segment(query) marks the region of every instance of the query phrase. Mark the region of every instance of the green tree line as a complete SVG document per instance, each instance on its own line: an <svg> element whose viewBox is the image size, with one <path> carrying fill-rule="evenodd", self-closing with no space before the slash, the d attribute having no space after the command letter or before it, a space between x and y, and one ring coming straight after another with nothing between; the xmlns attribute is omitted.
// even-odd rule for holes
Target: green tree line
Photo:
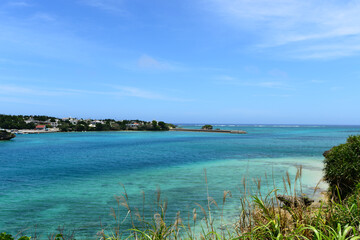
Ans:
<svg viewBox="0 0 360 240"><path fill-rule="evenodd" d="M33 129L35 128L35 124L33 123L26 123L23 116L7 115L0 114L0 128L7 129Z"/></svg>

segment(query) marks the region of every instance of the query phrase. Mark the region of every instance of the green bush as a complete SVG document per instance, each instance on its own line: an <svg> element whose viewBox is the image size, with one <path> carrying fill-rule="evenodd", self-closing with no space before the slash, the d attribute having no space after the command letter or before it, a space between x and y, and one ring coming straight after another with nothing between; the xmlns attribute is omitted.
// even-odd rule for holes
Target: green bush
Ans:
<svg viewBox="0 0 360 240"><path fill-rule="evenodd" d="M208 130L212 130L213 128L213 126L211 125L207 125L209 124L202 126L202 129Z"/></svg>
<svg viewBox="0 0 360 240"><path fill-rule="evenodd" d="M7 232L4 232L0 233L0 240L12 240L16 239L10 234L5 233ZM18 240L29 240L32 238L25 236L21 236L23 237L18 238Z"/></svg>
<svg viewBox="0 0 360 240"><path fill-rule="evenodd" d="M343 199L347 197L352 194L355 189L356 185L360 182L360 135L356 136L350 136L345 144L333 147L331 150L324 153L325 158L324 163L324 177L325 181L329 184L329 189L333 197Z"/></svg>

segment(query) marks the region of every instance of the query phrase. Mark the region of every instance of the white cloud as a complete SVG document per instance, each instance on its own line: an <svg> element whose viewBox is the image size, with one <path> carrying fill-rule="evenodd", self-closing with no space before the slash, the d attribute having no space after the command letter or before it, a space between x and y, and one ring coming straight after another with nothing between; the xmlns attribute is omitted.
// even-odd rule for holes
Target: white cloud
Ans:
<svg viewBox="0 0 360 240"><path fill-rule="evenodd" d="M358 43L360 40L360 2L352 0L346 1L321 1L311 0L307 1L297 0L219 0L212 0L211 9L227 21L243 30L252 31L254 35L260 36L260 39L256 47L265 48L280 46L285 46L294 47L299 50L292 52L290 48L288 52L295 57L306 58L329 58L347 56L359 53L360 47Z"/></svg>

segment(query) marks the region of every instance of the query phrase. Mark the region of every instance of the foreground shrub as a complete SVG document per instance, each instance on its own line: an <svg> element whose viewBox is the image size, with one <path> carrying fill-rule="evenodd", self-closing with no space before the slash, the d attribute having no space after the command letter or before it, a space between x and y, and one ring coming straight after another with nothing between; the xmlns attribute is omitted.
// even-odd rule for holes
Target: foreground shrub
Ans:
<svg viewBox="0 0 360 240"><path fill-rule="evenodd" d="M341 224L342 226L351 225L356 226L360 226L360 184L358 184L355 189L353 193L345 200L339 203L334 202L330 203L332 206L328 208L328 212L331 217L328 224L334 227L338 224Z"/></svg>
<svg viewBox="0 0 360 240"><path fill-rule="evenodd" d="M8 234L5 232L1 233L0 234L0 240L15 240L15 238L10 234ZM31 238L26 236L22 236L22 237L16 239L21 240L30 240Z"/></svg>
<svg viewBox="0 0 360 240"><path fill-rule="evenodd" d="M331 150L324 153L325 158L324 163L324 177L325 181L329 184L329 189L333 197L343 199L347 197L354 191L356 184L360 182L360 135L356 136L350 136L345 144L333 147Z"/></svg>

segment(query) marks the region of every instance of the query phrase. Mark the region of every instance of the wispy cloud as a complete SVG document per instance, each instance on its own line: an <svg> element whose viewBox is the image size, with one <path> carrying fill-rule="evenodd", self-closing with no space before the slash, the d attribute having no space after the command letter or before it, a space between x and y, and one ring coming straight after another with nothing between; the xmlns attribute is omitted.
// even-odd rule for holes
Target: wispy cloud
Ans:
<svg viewBox="0 0 360 240"><path fill-rule="evenodd" d="M121 0L81 0L81 4L82 3L91 7L94 7L99 9L102 10L120 13L124 13L123 1Z"/></svg>
<svg viewBox="0 0 360 240"><path fill-rule="evenodd" d="M40 7L35 5L35 1L14 1L15 5L24 6L33 3L26 11L21 11L18 13L17 9L13 9L5 4L0 6L0 50L2 53L2 58L15 58L18 56L30 55L33 61L43 60L39 58L69 60L67 61L86 63L90 62L94 55L99 56L99 52L105 52L106 48L102 45L83 36L78 34L77 27L71 22L58 16L56 11L51 11L45 7Z"/></svg>
<svg viewBox="0 0 360 240"><path fill-rule="evenodd" d="M192 100L187 99L179 98L166 95L140 88L127 86L117 86L109 85L106 89L102 90L88 90L84 89L62 88L53 88L31 87L27 87L16 85L0 84L0 96L12 96L15 94L20 94L23 96L34 96L57 97L68 96L68 97L80 95L81 96L86 96L100 95L114 97L132 97L145 99L156 100L172 101L181 102L187 102ZM101 89L101 86L97 88Z"/></svg>
<svg viewBox="0 0 360 240"><path fill-rule="evenodd" d="M35 13L31 18L31 20L35 20L48 21L55 21L56 19L53 15L46 13L37 12L39 13Z"/></svg>
<svg viewBox="0 0 360 240"><path fill-rule="evenodd" d="M193 100L187 99L172 97L154 92L142 89L136 87L122 86L113 86L114 89L119 90L118 95L121 96L135 97L140 98L156 100L174 101L179 102L188 102Z"/></svg>
<svg viewBox="0 0 360 240"><path fill-rule="evenodd" d="M74 61L79 62L86 62L89 58L88 56L102 48L94 44L79 36L73 34L69 31L64 31L63 27L57 24L53 16L45 13L38 13L27 19L14 19L7 16L0 16L0 49L4 54L8 53L12 56L17 53L26 54L30 54L35 57L41 57ZM39 22L46 22L46 24L39 24Z"/></svg>
<svg viewBox="0 0 360 240"><path fill-rule="evenodd" d="M116 64L120 67L128 70L137 71L141 70L142 71L158 72L165 71L182 71L187 69L181 65L181 64L162 59L156 58L152 56L150 56L146 54L142 54L142 55L136 58L132 61L128 61L121 63Z"/></svg>
<svg viewBox="0 0 360 240"><path fill-rule="evenodd" d="M317 84L322 84L326 82L327 81L321 80L312 80L309 82Z"/></svg>
<svg viewBox="0 0 360 240"><path fill-rule="evenodd" d="M308 1L296 0L254 0L250 1L246 0L212 0L211 10L215 12L228 22L244 30L252 31L262 39L256 45L260 48L266 48L280 46L290 46L295 45L298 50L294 53L289 48L289 52L293 57L306 58L330 58L347 56L360 53L360 45L358 44L360 39L360 2L355 0L343 1L338 0L332 1L320 1L312 0Z"/></svg>
<svg viewBox="0 0 360 240"><path fill-rule="evenodd" d="M339 91L345 88L342 87L340 86L334 86L329 89L332 91Z"/></svg>
<svg viewBox="0 0 360 240"><path fill-rule="evenodd" d="M237 83L238 81L238 79L234 77L227 75L222 75L217 77L216 76L216 80L221 83Z"/></svg>
<svg viewBox="0 0 360 240"><path fill-rule="evenodd" d="M291 89L291 87L287 84L281 81L274 81L262 80L264 81L254 80L251 81L247 80L241 80L237 78L225 75L221 76L216 77L217 83L222 84L228 85L243 86L253 87L270 88L287 89Z"/></svg>
<svg viewBox="0 0 360 240"><path fill-rule="evenodd" d="M263 82L247 83L245 83L249 86L268 87L266 88L288 88L283 82L271 81L263 81Z"/></svg>
<svg viewBox="0 0 360 240"><path fill-rule="evenodd" d="M15 60L7 58L0 58L0 66L3 65L20 65L37 66L41 66L43 65L34 62L18 60Z"/></svg>
<svg viewBox="0 0 360 240"><path fill-rule="evenodd" d="M140 56L137 62L138 69L139 68L145 70L174 70L179 69L179 67L175 65L163 60L159 60L152 57L148 55L144 54L145 55Z"/></svg>
<svg viewBox="0 0 360 240"><path fill-rule="evenodd" d="M288 74L284 71L278 69L274 69L270 71L269 70L269 75L273 76L274 77L283 78L287 78L288 76Z"/></svg>
<svg viewBox="0 0 360 240"><path fill-rule="evenodd" d="M26 1L10 1L6 4L9 6L18 7L27 7L32 6Z"/></svg>
<svg viewBox="0 0 360 240"><path fill-rule="evenodd" d="M293 95L287 94L266 94L264 95L256 94L252 96L257 97L271 97L282 98L286 98L293 97Z"/></svg>
<svg viewBox="0 0 360 240"><path fill-rule="evenodd" d="M159 94L154 92L148 91L138 88L134 87L122 86L114 86L115 89L120 90L119 95L126 96L142 98L149 99L161 99L165 98L163 96Z"/></svg>
<svg viewBox="0 0 360 240"><path fill-rule="evenodd" d="M54 96L62 96L71 94L71 91L66 90L52 89L47 89L35 87L25 87L16 85L12 85L2 84L4 85L0 85L0 89L1 95L7 95L20 94L24 95L43 96L49 96L47 97Z"/></svg>
<svg viewBox="0 0 360 240"><path fill-rule="evenodd" d="M45 102L35 101L27 99L20 98L16 97L4 97L0 96L0 101L6 103L24 104L37 105L45 106L49 106L51 105L47 103Z"/></svg>

